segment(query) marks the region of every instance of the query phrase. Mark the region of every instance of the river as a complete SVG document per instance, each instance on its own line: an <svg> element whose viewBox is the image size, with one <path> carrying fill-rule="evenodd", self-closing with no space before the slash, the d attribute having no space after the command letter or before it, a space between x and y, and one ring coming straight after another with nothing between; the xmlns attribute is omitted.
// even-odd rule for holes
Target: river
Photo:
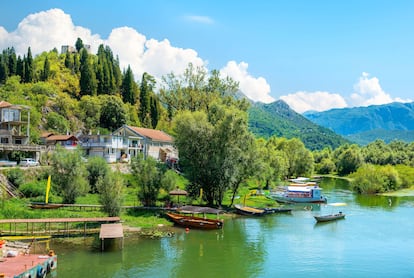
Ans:
<svg viewBox="0 0 414 278"><path fill-rule="evenodd" d="M79 238L68 243L63 240L52 240L51 245L58 255L58 264L57 277L185 277L327 277L414 277L414 197L359 196L348 190L345 180L324 179L321 183L324 195L328 197L328 203L341 202L348 203L345 207L334 207L327 205L295 205L292 213L272 214L261 217L238 217L226 220L223 230L207 231L192 230L188 232L180 228L174 228L175 234L172 238L151 239L131 235L125 238L123 250L117 241L111 250L100 252L100 241L96 238ZM342 210L346 215L346 219L317 225L313 215L328 214Z"/></svg>

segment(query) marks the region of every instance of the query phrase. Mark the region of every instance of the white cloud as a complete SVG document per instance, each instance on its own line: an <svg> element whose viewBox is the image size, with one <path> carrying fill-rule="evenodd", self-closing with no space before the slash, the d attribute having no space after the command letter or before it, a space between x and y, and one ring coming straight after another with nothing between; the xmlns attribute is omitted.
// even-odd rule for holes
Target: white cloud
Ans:
<svg viewBox="0 0 414 278"><path fill-rule="evenodd" d="M213 24L214 22L215 21L211 18L207 16L191 15L187 16L184 17L184 18L189 21L194 22L205 24Z"/></svg>
<svg viewBox="0 0 414 278"><path fill-rule="evenodd" d="M98 45L102 43L99 35L93 35L89 29L74 25L70 16L59 9L52 9L50 10L29 15L20 22L17 29L9 34L6 30L0 31L0 48L4 49L8 47L14 47L17 54L22 55L26 54L29 46L31 47L32 54L38 54L44 51L48 51L56 47L59 51L62 45L73 45L78 37L83 39L84 44L90 44L93 51L96 50Z"/></svg>
<svg viewBox="0 0 414 278"><path fill-rule="evenodd" d="M300 91L295 93L286 95L279 98L284 100L292 109L299 113L312 110L313 111L324 111L335 108L344 108L348 106L345 100L341 95L332 93L319 91L313 92Z"/></svg>
<svg viewBox="0 0 414 278"><path fill-rule="evenodd" d="M221 74L226 75L239 82L239 89L249 98L255 101L261 101L259 102L269 103L275 101L275 99L269 95L271 90L270 91L270 86L265 79L266 78L260 77L256 78L250 75L247 70L248 68L248 64L244 62L238 64L234 61L229 61L225 67L220 70Z"/></svg>
<svg viewBox="0 0 414 278"><path fill-rule="evenodd" d="M364 71L359 79L358 83L355 84L354 87L355 92L351 94L349 103L353 106L361 106L378 105L385 104L393 102L409 102L413 101L409 99L404 100L400 98L393 98L382 89L379 82L379 79L375 77L369 78L369 74Z"/></svg>

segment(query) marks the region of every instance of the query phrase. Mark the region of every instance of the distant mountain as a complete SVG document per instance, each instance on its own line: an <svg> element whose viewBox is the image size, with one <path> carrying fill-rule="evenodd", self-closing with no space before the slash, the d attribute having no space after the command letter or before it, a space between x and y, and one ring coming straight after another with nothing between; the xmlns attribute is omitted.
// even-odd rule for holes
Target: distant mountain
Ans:
<svg viewBox="0 0 414 278"><path fill-rule="evenodd" d="M313 123L293 110L281 99L270 104L256 103L252 103L251 107L249 110L249 128L256 136L261 137L268 138L272 136L291 138L299 138L304 143L306 147L312 150L319 149L330 146L334 149L344 143L350 143L348 141L339 135L334 133L333 131Z"/></svg>
<svg viewBox="0 0 414 278"><path fill-rule="evenodd" d="M322 112L307 112L302 114L308 119L317 124L330 129L338 134L342 135L352 141L364 145L377 139L381 139L388 143L389 142L396 139L408 142L414 141L414 102L410 103L395 103L383 105L376 105L365 107L346 108L340 109L334 109Z"/></svg>

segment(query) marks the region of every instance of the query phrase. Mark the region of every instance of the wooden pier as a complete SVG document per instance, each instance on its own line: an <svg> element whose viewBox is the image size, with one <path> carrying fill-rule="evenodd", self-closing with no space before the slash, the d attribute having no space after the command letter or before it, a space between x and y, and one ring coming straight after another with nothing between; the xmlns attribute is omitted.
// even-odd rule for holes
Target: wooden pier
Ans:
<svg viewBox="0 0 414 278"><path fill-rule="evenodd" d="M124 238L123 232L123 228L122 224L118 223L114 223L116 224L102 224L101 227L99 237L101 239L102 245L101 243L102 249L103 252L104 248L104 241L105 239L109 239L122 238L122 249L123 247L123 236Z"/></svg>
<svg viewBox="0 0 414 278"><path fill-rule="evenodd" d="M115 223L120 222L120 217L98 217L96 218L59 218L25 219L0 219L0 235L22 235L20 234L31 235L45 234L52 235L68 235L71 233L76 233L83 232L84 236L91 231L96 232L99 227L98 225L104 223ZM8 226L8 229L7 229L3 226Z"/></svg>

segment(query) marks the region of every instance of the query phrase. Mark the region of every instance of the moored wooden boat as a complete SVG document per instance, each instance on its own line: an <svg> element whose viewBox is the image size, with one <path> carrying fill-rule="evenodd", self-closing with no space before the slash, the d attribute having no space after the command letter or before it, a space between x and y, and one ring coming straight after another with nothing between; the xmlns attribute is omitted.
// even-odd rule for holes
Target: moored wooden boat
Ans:
<svg viewBox="0 0 414 278"><path fill-rule="evenodd" d="M30 206L33 209L54 209L59 208L63 206L63 204L59 204L45 203L31 203Z"/></svg>
<svg viewBox="0 0 414 278"><path fill-rule="evenodd" d="M186 228L209 229L220 229L223 227L224 221L222 220L216 219L212 219L180 214L169 212L165 213L169 218L171 220L178 225L182 226Z"/></svg>
<svg viewBox="0 0 414 278"><path fill-rule="evenodd" d="M235 207L237 213L242 215L255 216L262 216L266 214L268 212L264 209L260 209L237 204L233 206Z"/></svg>
<svg viewBox="0 0 414 278"><path fill-rule="evenodd" d="M314 216L317 222L325 222L337 220L346 218L345 217L345 213L344 215L342 212L338 212L340 213L327 215L318 216Z"/></svg>
<svg viewBox="0 0 414 278"><path fill-rule="evenodd" d="M287 213L292 211L292 209L290 208L265 208L266 212L269 213Z"/></svg>

